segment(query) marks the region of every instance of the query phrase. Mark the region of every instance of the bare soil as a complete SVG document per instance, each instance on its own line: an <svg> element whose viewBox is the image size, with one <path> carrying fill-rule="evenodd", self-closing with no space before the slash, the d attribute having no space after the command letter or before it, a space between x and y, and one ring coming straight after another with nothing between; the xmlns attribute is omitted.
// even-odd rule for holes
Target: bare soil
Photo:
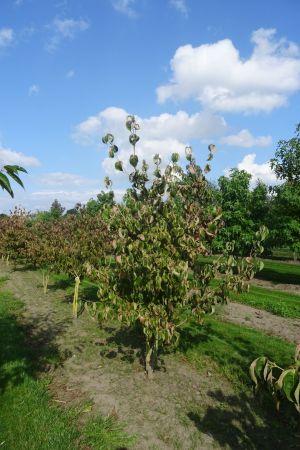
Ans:
<svg viewBox="0 0 300 450"><path fill-rule="evenodd" d="M300 343L300 320L280 317L272 314L272 313L243 304L235 303L230 303L225 306L221 314L222 319L228 322L235 323L249 327L253 327L262 331L268 335L279 337L288 341L298 344Z"/></svg>
<svg viewBox="0 0 300 450"><path fill-rule="evenodd" d="M54 354L60 354L60 363L44 367L52 377L50 388L54 403L63 407L84 402L87 406L82 415L95 414L110 415L124 423L127 431L137 436L135 450L162 450L241 449L260 450L290 448L283 441L283 437L277 436L273 443L269 440L273 435L271 418L255 412L253 396L235 392L229 382L222 377L214 365L203 367L202 371L197 370L180 355L164 355L160 362L160 369L156 372L153 381L148 381L141 363L142 346L140 337L136 333L121 329L114 325L101 327L84 314L74 321L71 316L71 305L63 291L52 287L46 295L42 294L41 275L37 272L18 270L13 271L0 262L0 275L9 275L6 287L26 304L21 320L31 330L27 341L40 352L43 346L51 348ZM280 328L293 327L287 320L278 317L278 335L282 336ZM265 319L257 319L252 325L271 332L271 324L264 328L260 323L265 323ZM234 314L241 305L234 304L227 314ZM249 314L244 311L240 313L240 318Z"/></svg>
<svg viewBox="0 0 300 450"><path fill-rule="evenodd" d="M300 296L300 285L290 284L277 283L272 281L254 278L249 283L260 287L276 290L279 291L289 292L293 294L299 294Z"/></svg>

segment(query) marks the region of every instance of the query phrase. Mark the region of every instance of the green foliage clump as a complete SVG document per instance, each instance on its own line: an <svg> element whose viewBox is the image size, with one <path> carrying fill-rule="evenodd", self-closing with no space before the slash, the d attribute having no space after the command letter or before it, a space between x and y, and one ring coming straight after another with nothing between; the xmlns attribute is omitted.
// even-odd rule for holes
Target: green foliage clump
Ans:
<svg viewBox="0 0 300 450"><path fill-rule="evenodd" d="M253 361L250 367L250 375L254 385L255 391L256 393L262 388L266 388L271 394L276 404L278 410L282 401L287 401L293 404L298 412L300 414L300 345L296 346L295 359L295 364L286 369L281 368L275 363L263 356L258 358Z"/></svg>

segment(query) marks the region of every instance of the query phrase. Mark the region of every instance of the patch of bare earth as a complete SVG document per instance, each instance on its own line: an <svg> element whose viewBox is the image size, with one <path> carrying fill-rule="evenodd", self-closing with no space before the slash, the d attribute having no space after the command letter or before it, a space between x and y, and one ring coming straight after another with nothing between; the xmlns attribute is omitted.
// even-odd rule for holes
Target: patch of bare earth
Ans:
<svg viewBox="0 0 300 450"><path fill-rule="evenodd" d="M138 436L134 449L139 450L169 450L234 449L243 448L258 450L270 448L271 421L256 415L252 398L237 393L212 364L201 371L197 370L180 355L165 355L160 362L160 369L156 372L153 380L149 381L145 375L141 361L142 347L139 335L113 326L100 327L85 314L74 321L71 317L71 304L66 301L64 291L52 289L45 296L42 291L40 275L36 272L24 271L11 271L0 262L0 274L10 276L5 286L26 304L22 320L30 331L29 341L37 350L46 345L62 356L61 363L51 368L53 380L50 387L54 402L59 405L67 406L90 401L91 408L87 407L82 415L95 414L110 415L124 423L127 431ZM271 444L273 448L282 448L283 442L278 438L278 447Z"/></svg>
<svg viewBox="0 0 300 450"><path fill-rule="evenodd" d="M222 319L228 322L234 323L258 329L264 332L265 334L278 337L297 344L300 343L300 319L293 319L277 316L269 312L252 307L244 304L234 303L230 303L225 306L221 314Z"/></svg>
<svg viewBox="0 0 300 450"><path fill-rule="evenodd" d="M293 294L299 294L300 296L300 285L290 284L277 283L272 281L254 278L249 283L260 287L271 289L278 291L289 292Z"/></svg>

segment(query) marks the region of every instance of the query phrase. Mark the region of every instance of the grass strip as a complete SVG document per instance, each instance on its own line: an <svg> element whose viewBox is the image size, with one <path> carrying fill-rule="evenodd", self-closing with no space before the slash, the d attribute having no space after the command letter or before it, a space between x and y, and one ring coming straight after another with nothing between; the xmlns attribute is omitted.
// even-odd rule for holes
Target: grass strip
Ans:
<svg viewBox="0 0 300 450"><path fill-rule="evenodd" d="M99 450L112 450L133 444L133 438L127 435L119 424L113 418L101 418L91 419L82 427L77 426L80 413L80 409L72 409L62 410L51 404L47 388L48 380L39 380L35 375L35 368L36 362L26 345L24 329L18 321L18 317L23 307L22 303L14 298L9 292L0 291L0 405L0 442L1 448L9 450L17 449L32 450L72 450L88 448Z"/></svg>
<svg viewBox="0 0 300 450"><path fill-rule="evenodd" d="M248 294L247 292L240 294L231 293L230 296L231 300L235 302L242 303L261 309L268 311L279 316L293 318L300 318L300 295L259 287L251 285Z"/></svg>
<svg viewBox="0 0 300 450"><path fill-rule="evenodd" d="M259 356L266 356L271 360L276 361L281 367L287 367L293 363L294 353L295 349L294 345L275 337L268 336L257 330L234 324L222 322L214 318L207 318L202 326L192 322L184 328L180 342L181 349L185 354L188 359L198 367L209 366L212 359L217 365L219 369L226 377L231 382L238 387L251 385L249 374L249 367L252 361Z"/></svg>

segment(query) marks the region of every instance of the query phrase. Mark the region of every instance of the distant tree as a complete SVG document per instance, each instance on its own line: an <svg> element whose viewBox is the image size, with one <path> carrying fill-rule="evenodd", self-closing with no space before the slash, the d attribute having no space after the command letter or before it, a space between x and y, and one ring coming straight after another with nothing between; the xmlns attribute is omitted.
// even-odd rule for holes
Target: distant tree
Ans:
<svg viewBox="0 0 300 450"><path fill-rule="evenodd" d="M56 219L57 219L61 218L65 210L65 209L60 203L57 199L55 199L52 204L50 208L50 212L51 218Z"/></svg>
<svg viewBox="0 0 300 450"><path fill-rule="evenodd" d="M294 259L297 259L297 255L300 251L300 123L296 126L295 137L288 140L279 140L275 156L271 161L271 166L275 173L278 179L283 180L284 184L273 187L273 202L272 223L273 225L271 235L274 245L279 246L287 246L294 252Z"/></svg>
<svg viewBox="0 0 300 450"><path fill-rule="evenodd" d="M102 191L97 195L97 199L91 199L87 202L86 206L86 210L88 214L95 216L98 212L103 210L106 207L111 207L115 205L116 203L114 199L114 191L110 191L106 192Z"/></svg>
<svg viewBox="0 0 300 450"><path fill-rule="evenodd" d="M275 153L275 158L271 159L271 167L274 171L277 177L278 178L287 182L291 184L300 183L300 122L296 127L295 133L296 133L295 137L288 140L280 140L278 143L277 149Z"/></svg>
<svg viewBox="0 0 300 450"><path fill-rule="evenodd" d="M247 255L250 250L254 239L255 229L254 223L251 217L251 212L250 208L251 198L250 185L251 175L245 171L234 168L230 172L229 176L221 176L218 180L219 191L217 195L219 203L223 211L222 216L224 225L216 239L214 251L220 252L224 250L227 242L234 242L234 252L238 255Z"/></svg>
<svg viewBox="0 0 300 450"><path fill-rule="evenodd" d="M288 247L293 252L295 261L300 251L300 183L296 184L291 184L287 182L282 185L274 187L274 191L271 221L272 221L271 230L271 234L270 234L274 247Z"/></svg>

